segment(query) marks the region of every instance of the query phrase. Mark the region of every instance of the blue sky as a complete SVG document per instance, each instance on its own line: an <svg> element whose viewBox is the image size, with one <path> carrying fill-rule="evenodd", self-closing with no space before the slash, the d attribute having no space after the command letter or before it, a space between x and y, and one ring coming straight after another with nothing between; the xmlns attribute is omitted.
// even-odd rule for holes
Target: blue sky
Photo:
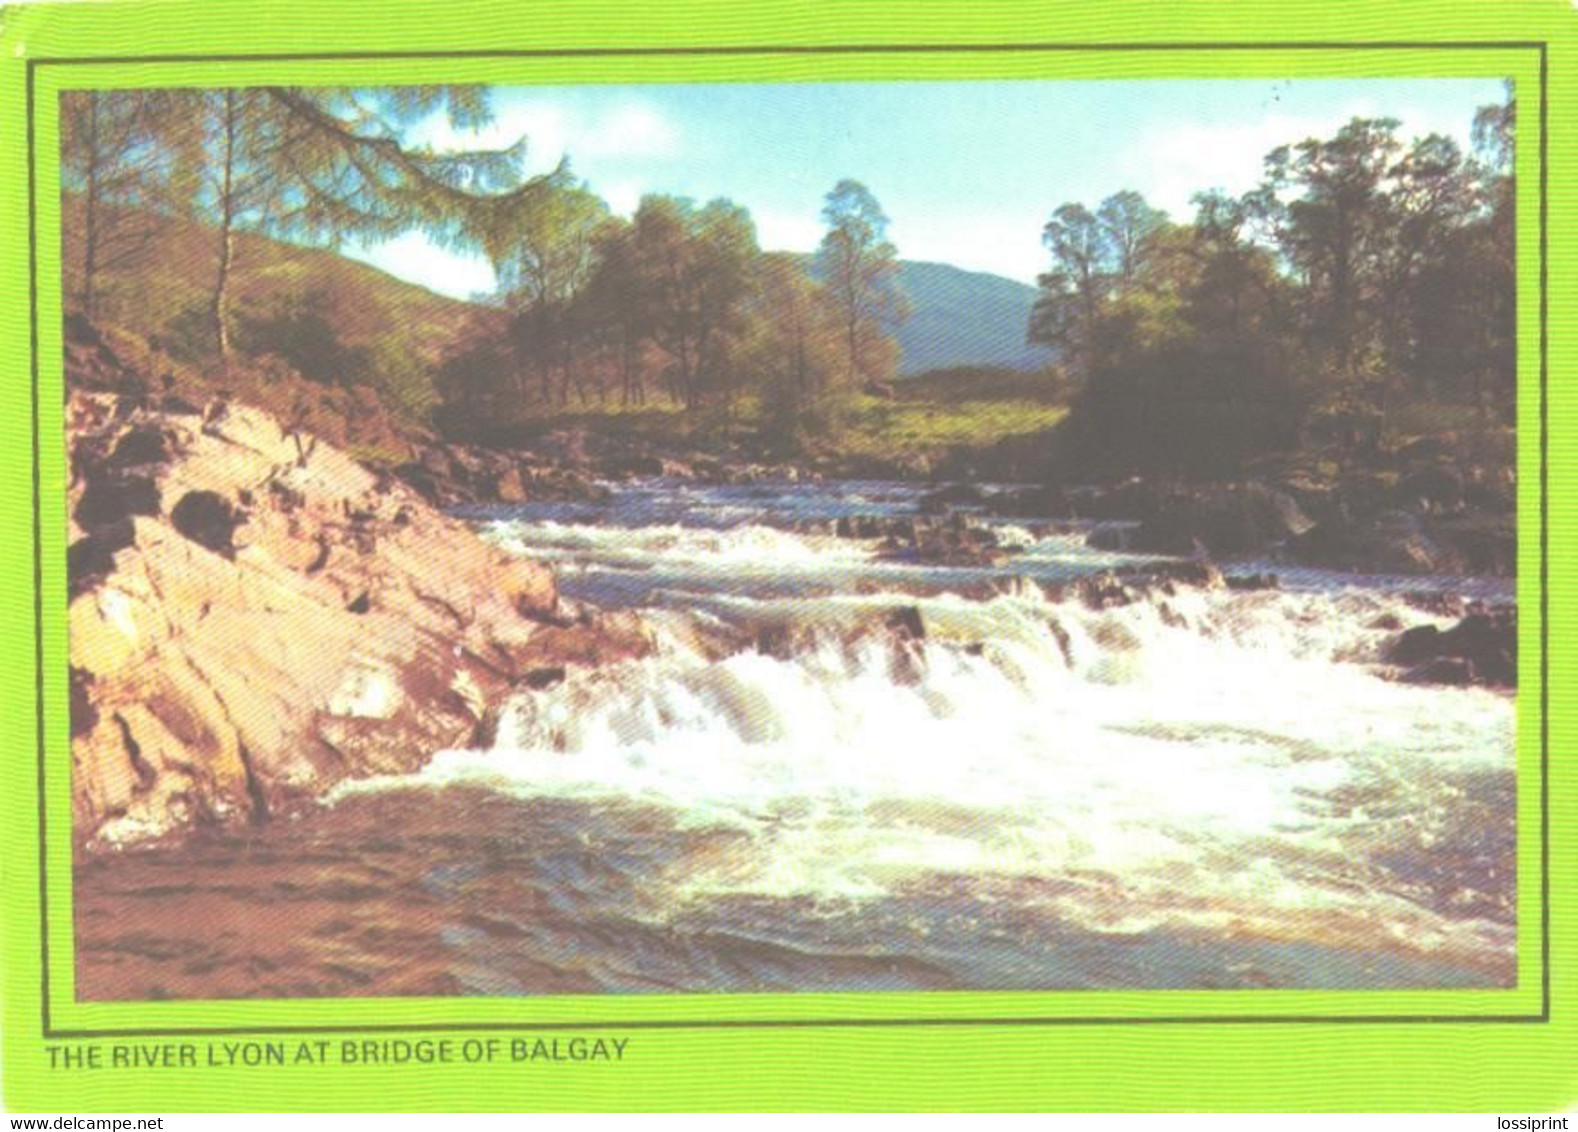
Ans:
<svg viewBox="0 0 1578 1132"><path fill-rule="evenodd" d="M1264 154L1274 146L1329 133L1356 114L1399 118L1405 138L1445 132L1467 147L1474 110L1504 97L1500 81L1445 79L1302 80L1183 80L661 85L496 88L494 123L477 134L457 134L436 120L414 128L412 140L440 146L494 146L528 137L530 170L546 171L568 154L574 172L626 216L644 193L660 191L705 200L724 195L751 209L764 248L807 251L821 238L821 198L842 177L867 183L891 218L890 236L904 258L940 261L1031 282L1047 263L1039 232L1053 210L1067 200L1094 204L1119 189L1134 188L1178 218L1187 218L1191 193L1215 186L1239 193L1257 183ZM408 280L457 297L492 290L492 275L484 261L441 251L418 235L351 253Z"/></svg>

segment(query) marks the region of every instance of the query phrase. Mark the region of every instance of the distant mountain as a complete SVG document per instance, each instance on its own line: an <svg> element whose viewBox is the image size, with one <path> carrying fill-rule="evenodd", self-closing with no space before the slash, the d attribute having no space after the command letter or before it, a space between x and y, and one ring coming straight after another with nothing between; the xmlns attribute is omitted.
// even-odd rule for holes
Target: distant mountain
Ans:
<svg viewBox="0 0 1578 1132"><path fill-rule="evenodd" d="M902 354L901 375L910 376L931 370L964 365L989 365L1028 371L1048 366L1055 358L1050 348L1026 345L1026 331L1037 292L1034 287L1001 276L964 270L944 263L902 261L901 279L912 304L912 315L898 333Z"/></svg>
<svg viewBox="0 0 1578 1132"><path fill-rule="evenodd" d="M900 280L911 302L911 315L897 332L901 349L900 376L908 377L934 370L963 366L992 366L1032 372L1051 364L1056 355L1050 349L1026 344L1027 325L1038 293L1034 287L994 274L970 271L943 263L905 260L901 264ZM810 268L815 260L811 254L800 257Z"/></svg>

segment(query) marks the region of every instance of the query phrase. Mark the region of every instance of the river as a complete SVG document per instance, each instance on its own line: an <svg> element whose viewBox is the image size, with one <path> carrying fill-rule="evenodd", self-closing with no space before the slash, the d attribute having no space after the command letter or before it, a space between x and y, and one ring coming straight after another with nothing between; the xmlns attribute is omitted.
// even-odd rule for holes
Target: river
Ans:
<svg viewBox="0 0 1578 1132"><path fill-rule="evenodd" d="M257 832L206 834L185 847L126 853L79 868L79 993L86 997L933 989L1508 986L1515 980L1514 698L1498 690L1412 686L1384 677L1379 653L1400 626L1452 622L1420 593L1511 602L1505 579L1359 577L1240 562L1228 574L1277 570L1277 589L1177 589L1102 609L1058 589L1078 577L1153 561L1087 547L1091 524L989 518L1009 553L995 566L945 567L883 557L878 541L836 537L839 519L915 515L924 489L890 482L711 487L649 480L616 487L607 503L492 507L466 513L491 542L555 565L564 595L589 607L641 609L659 643L654 655L519 692L501 710L491 749L438 751L418 773L343 785L319 812Z"/></svg>

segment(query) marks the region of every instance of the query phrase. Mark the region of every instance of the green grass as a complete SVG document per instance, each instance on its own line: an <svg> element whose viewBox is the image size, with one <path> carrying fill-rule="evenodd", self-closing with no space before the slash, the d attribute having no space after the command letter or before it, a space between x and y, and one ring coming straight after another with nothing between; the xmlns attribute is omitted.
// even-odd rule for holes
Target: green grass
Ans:
<svg viewBox="0 0 1578 1132"><path fill-rule="evenodd" d="M371 466L383 468L390 468L406 463L410 456L409 451L389 444L367 443L346 443L345 452L354 459Z"/></svg>
<svg viewBox="0 0 1578 1132"><path fill-rule="evenodd" d="M916 400L890 401L861 397L844 431L831 445L834 454L914 462L932 460L955 448L986 449L1001 440L1051 430L1068 416L1068 407L1023 399L999 400Z"/></svg>
<svg viewBox="0 0 1578 1132"><path fill-rule="evenodd" d="M369 350L378 361L375 386L385 407L409 424L420 424L435 399L432 378L446 350L477 320L488 321L496 312L442 296L327 250L303 247L248 233L237 233L231 290L232 333L250 315L265 315L287 301L304 301L324 315L344 345ZM217 266L217 234L213 228L185 219L162 218L156 239L133 261L101 277L99 319L166 346L172 354L188 354L192 345L209 350L205 315ZM67 231L80 230L80 202L68 195L62 203ZM68 245L65 283L68 295L77 293L79 260ZM185 359L211 369L211 359L193 356ZM188 323L184 337L197 337L197 343L184 343L182 322Z"/></svg>
<svg viewBox="0 0 1578 1132"><path fill-rule="evenodd" d="M1050 432L1068 416L1067 405L1019 396L998 401L977 396L958 401L952 388L901 383L899 396L890 399L861 395L851 400L836 431L812 439L802 455L823 459L872 460L914 465L928 464L957 449L986 449L1006 439ZM640 438L664 447L720 453L734 441L747 453L784 453L783 438L769 436L757 398L746 396L727 411L718 406L691 413L671 402L660 401L641 406L572 407L562 410L533 403L481 439L527 446L547 432L570 429Z"/></svg>
<svg viewBox="0 0 1578 1132"><path fill-rule="evenodd" d="M1065 403L1071 391L1063 378L1055 372L1041 371L1029 372L992 367L967 367L936 370L893 382L896 399L940 403L974 401L1026 401L1044 404Z"/></svg>

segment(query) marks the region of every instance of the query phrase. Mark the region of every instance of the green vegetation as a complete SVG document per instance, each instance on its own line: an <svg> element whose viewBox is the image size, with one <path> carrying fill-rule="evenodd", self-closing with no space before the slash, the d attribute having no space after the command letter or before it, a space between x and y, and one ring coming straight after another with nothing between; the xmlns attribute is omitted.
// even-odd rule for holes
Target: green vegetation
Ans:
<svg viewBox="0 0 1578 1132"><path fill-rule="evenodd" d="M391 413L408 425L426 425L436 398L432 378L450 343L497 319L499 313L438 295L331 252L244 233L236 237L230 312L242 361L275 353L266 334L260 340L251 330L293 310L311 310L332 332L334 343L320 342L320 349L359 356L371 363L350 373L331 372L326 365L305 376L340 387L362 383L371 387ZM213 257L215 230L197 220L143 213L140 223L151 234L136 255L114 270L104 272L99 280L95 321L130 330L185 366L218 372L209 316L211 279L202 269ZM74 193L65 201L64 220L67 234L66 283L68 293L81 294L81 258L73 253L74 235L82 232L83 201ZM232 365L230 383L236 393L263 404L265 391L252 388L263 376L255 367Z"/></svg>
<svg viewBox="0 0 1578 1132"><path fill-rule="evenodd" d="M903 467L924 468L935 466L943 457L958 449L985 450L1003 440L1049 432L1064 422L1069 408L1032 399L961 399L917 395L889 401L861 397L845 431L828 455L879 461Z"/></svg>
<svg viewBox="0 0 1578 1132"><path fill-rule="evenodd" d="M1480 431L1510 426L1514 388L1512 106L1482 109L1476 122L1477 158L1439 134L1403 143L1395 120L1355 118L1328 139L1312 138L1267 154L1263 184L1238 199L1216 190L1197 194L1194 221L1177 225L1132 192L1111 196L1094 212L1075 202L1057 208L1043 235L1054 264L1043 277L1030 335L1057 348L1084 385L1069 424L1068 451L1078 467L1110 473L1143 470L1183 474L1229 474L1259 454L1295 451L1308 442L1331 444L1356 460L1401 429L1393 414L1404 407L1415 422L1471 404Z"/></svg>
<svg viewBox="0 0 1578 1132"><path fill-rule="evenodd" d="M680 402L663 396L635 406L613 400L583 409L533 402L526 411L479 428L474 437L483 443L528 446L545 432L574 429L646 440L665 450L691 450L721 457L741 448L775 458L790 457L851 467L928 469L961 450L984 451L1006 440L1050 435L1069 414L1069 392L1047 374L978 367L937 371L893 384L892 397L855 393L841 401L838 428L796 436L782 430L778 407L769 399L755 394L739 398L726 413L721 405L700 413L686 411Z"/></svg>
<svg viewBox="0 0 1578 1132"><path fill-rule="evenodd" d="M503 150L435 153L405 143L406 125L438 113L462 129L488 120L488 90L469 88L72 92L63 102L67 295L89 322L134 332L155 352L263 403L393 418L406 435L433 427L455 440L514 441L565 424L619 430L716 451L926 469L963 450L1039 449L1034 464L1064 476L1237 474L1271 453L1313 452L1344 467L1417 434L1497 434L1510 425L1514 381L1512 103L1481 110L1473 156L1437 134L1404 143L1393 120L1357 118L1333 134L1272 150L1261 185L1241 197L1202 191L1189 221L1175 221L1133 192L1057 207L1042 234L1051 260L1031 306L1019 285L936 265L901 265L880 202L858 181L843 179L825 197L823 243L812 257L764 252L748 210L722 197L706 203L652 194L625 220L563 163L545 176L523 174L523 142ZM342 243L411 231L484 256L495 269L499 290L486 304L446 300L335 254ZM911 310L958 330L936 353L951 357L1019 302L1029 324L996 368L952 368L900 380L900 331ZM387 428L346 441L388 455Z"/></svg>

